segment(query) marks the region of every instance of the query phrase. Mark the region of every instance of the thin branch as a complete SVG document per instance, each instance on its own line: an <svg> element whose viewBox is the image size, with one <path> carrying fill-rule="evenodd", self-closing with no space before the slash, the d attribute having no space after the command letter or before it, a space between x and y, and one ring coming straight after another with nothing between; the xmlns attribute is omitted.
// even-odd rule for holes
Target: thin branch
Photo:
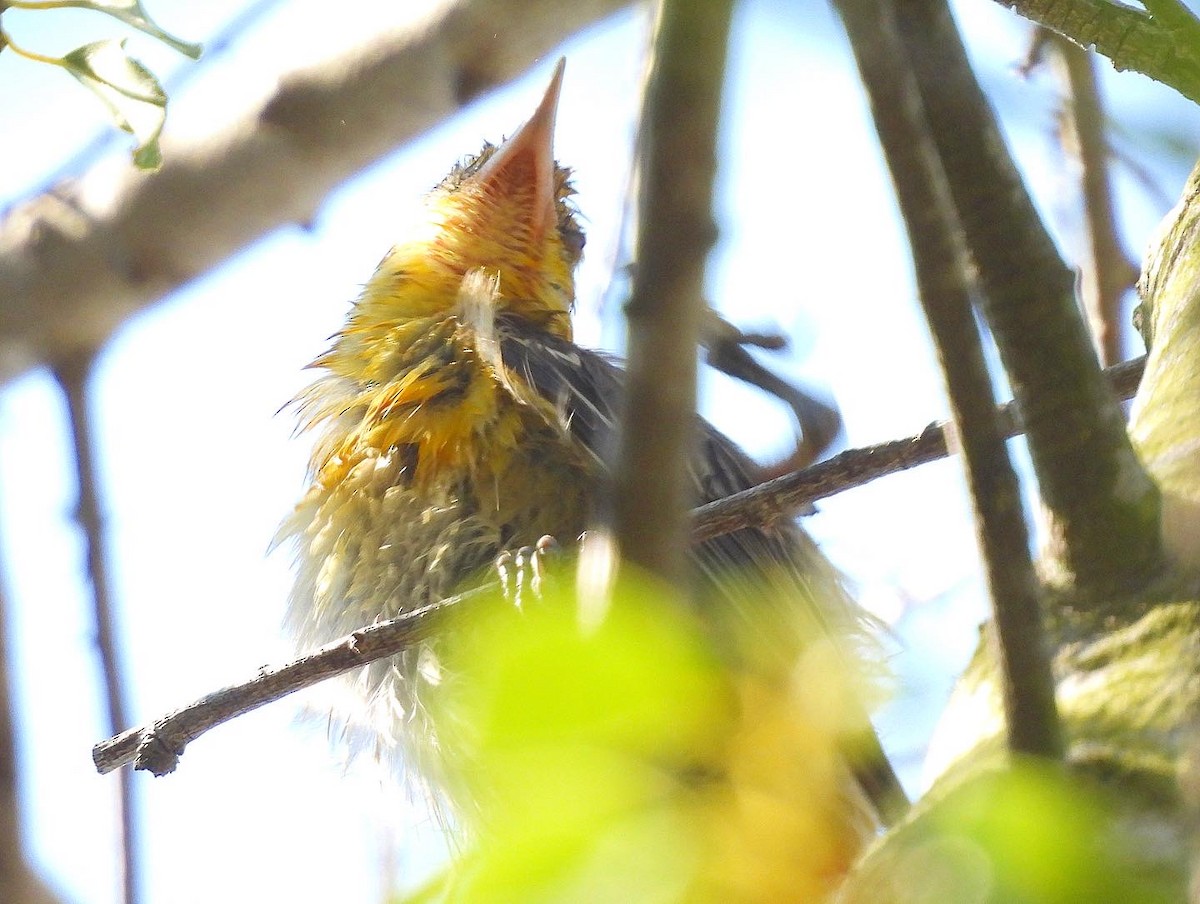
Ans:
<svg viewBox="0 0 1200 904"><path fill-rule="evenodd" d="M29 867L22 849L22 825L16 737L16 702L14 698L12 677L14 670L7 630L12 621L6 575L0 572L0 884L6 904L59 904L59 899L48 890Z"/></svg>
<svg viewBox="0 0 1200 904"><path fill-rule="evenodd" d="M1074 591L1078 605L1138 589L1164 569L1157 489L1137 458L1125 430L1123 413L1104 383L1074 296L1074 274L1066 267L1040 219L972 69L945 0L896 0L897 22L917 79L925 113L979 277L979 305L994 337L1022 413L1042 498L1051 524L1044 558L1057 585Z"/></svg>
<svg viewBox="0 0 1200 904"><path fill-rule="evenodd" d="M12 661L7 640L7 628L10 618L6 583L0 574L0 888L20 890L26 876L26 869L22 852L15 724L15 708L11 690L10 674ZM29 897L18 890L15 897L19 904L25 904Z"/></svg>
<svg viewBox="0 0 1200 904"><path fill-rule="evenodd" d="M399 652L434 633L438 618L451 608L495 589L489 585L360 629L281 666L263 668L251 678L215 691L146 725L127 730L93 747L93 763L102 775L128 763L159 776L173 772L187 745L210 729L294 692Z"/></svg>
<svg viewBox="0 0 1200 904"><path fill-rule="evenodd" d="M219 264L250 243L285 224L311 222L327 194L364 167L422 133L485 92L512 79L572 33L627 4L627 0L581 0L566 4L550 0L462 0L442 8L434 19L416 22L330 64L284 76L274 95L212 138L186 147L165 145L165 164L151 175L127 170L116 183L106 167L83 176L77 185L27 203L8 214L0 227L0 381L78 348L98 348L128 316Z"/></svg>
<svg viewBox="0 0 1200 904"><path fill-rule="evenodd" d="M114 733L129 724L125 670L121 662L107 551L107 539L96 458L96 442L90 423L89 385L95 359L93 353L80 353L56 363L54 373L67 401L76 466L78 493L76 516L84 538L88 577L91 590L97 652L99 656L109 730ZM131 774L122 772L119 782L118 810L121 850L121 893L124 904L134 904L139 900L138 815Z"/></svg>
<svg viewBox="0 0 1200 904"><path fill-rule="evenodd" d="M1117 70L1134 70L1171 87L1194 102L1200 103L1200 43L1194 39L1195 29L1188 23L1181 27L1135 7L1113 0L996 0L1002 5L1037 23L1063 35L1083 48L1093 48L1110 59Z"/></svg>
<svg viewBox="0 0 1200 904"><path fill-rule="evenodd" d="M1078 161L1081 193L1087 236L1086 252L1081 267L1081 296L1102 365L1109 365L1120 360L1125 321L1121 316L1121 300L1136 282L1138 271L1118 236L1115 205L1109 173L1109 148L1105 133L1103 103L1091 53L1054 34L1052 42L1068 97L1062 111L1064 141Z"/></svg>
<svg viewBox="0 0 1200 904"><path fill-rule="evenodd" d="M891 172L913 255L918 292L942 367L976 517L978 536L992 603L998 659L1003 677L1007 741L1010 751L1062 759L1063 740L1043 623L1040 588L1033 566L1017 477L1008 455L971 302L971 288L963 237L937 148L929 129L916 79L897 29L894 6L878 0L841 0L837 3L871 104L877 133Z"/></svg>
<svg viewBox="0 0 1200 904"><path fill-rule="evenodd" d="M703 288L706 259L717 233L712 213L718 121L733 0L664 0L661 6L641 128L639 228L636 249L637 266L626 314L629 326L627 400L615 478L614 510L616 536L622 555L677 587L685 582L689 485L685 463L695 439L696 357L704 311Z"/></svg>
<svg viewBox="0 0 1200 904"><path fill-rule="evenodd" d="M491 590L483 587L363 629L281 666L262 669L250 679L214 692L151 723L125 731L93 747L93 760L100 773L107 773L128 763L159 776L174 771L187 744L215 726L294 692L379 659L392 656L435 631L435 616ZM934 423L919 435L901 440L847 452L804 471L764 483L752 489L696 509L693 513L693 543L746 527L767 525L808 503L890 474L947 456L947 426ZM1108 372L1116 391L1126 398L1134 393L1145 358L1119 365ZM997 410L1007 437L1020 433L1011 401Z"/></svg>
<svg viewBox="0 0 1200 904"><path fill-rule="evenodd" d="M750 489L697 508L693 514L693 543L749 527L768 525L804 509L817 501L866 484L887 475L904 471L948 456L953 451L949 437L954 432L946 422L935 422L916 435L871 446L852 449L805 469L760 484ZM1136 392L1146 361L1143 356L1107 369L1105 375L1118 398L1129 399ZM1010 401L998 407L998 419L1005 437L1010 438L1024 433L1016 402Z"/></svg>
<svg viewBox="0 0 1200 904"><path fill-rule="evenodd" d="M777 476L806 467L818 459L830 447L842 428L841 412L772 372L749 353L747 346L776 349L786 346L785 337L744 333L720 316L715 310L706 309L703 342L706 353L706 363L719 371L760 389L780 400L791 410L799 431L795 447L786 457L763 468L764 476Z"/></svg>

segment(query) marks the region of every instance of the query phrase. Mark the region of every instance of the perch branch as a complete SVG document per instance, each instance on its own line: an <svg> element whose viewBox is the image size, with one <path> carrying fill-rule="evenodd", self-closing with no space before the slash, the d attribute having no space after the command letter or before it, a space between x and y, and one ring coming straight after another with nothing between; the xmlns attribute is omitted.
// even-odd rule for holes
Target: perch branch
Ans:
<svg viewBox="0 0 1200 904"><path fill-rule="evenodd" d="M187 744L214 727L293 692L395 653L432 632L435 616L487 591L484 587L360 630L281 666L264 668L246 681L220 689L148 724L127 730L94 746L93 759L98 771L105 774L129 763L160 776L173 771ZM696 509L693 513L693 543L756 524L765 525L814 501L948 455L947 425L935 422L916 436L846 452L811 468L764 483L752 489ZM1146 359L1142 358L1110 368L1106 373L1115 392L1125 399L1134 393ZM1006 437L1021 433L1013 402L997 409Z"/></svg>

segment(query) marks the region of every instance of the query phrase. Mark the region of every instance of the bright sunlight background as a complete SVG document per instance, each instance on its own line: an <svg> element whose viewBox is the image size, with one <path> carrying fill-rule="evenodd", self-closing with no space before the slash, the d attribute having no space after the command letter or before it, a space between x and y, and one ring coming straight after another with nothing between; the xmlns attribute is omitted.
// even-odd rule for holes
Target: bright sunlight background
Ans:
<svg viewBox="0 0 1200 904"><path fill-rule="evenodd" d="M315 356L423 193L461 156L515 129L541 95L552 57L526 78L484 100L335 192L313 223L279 231L126 326L103 356L94 397L134 718L141 722L288 655L278 628L289 583L287 556L265 557L268 540L300 491L308 448L279 409L307 381L300 369ZM723 235L710 269L709 295L738 325L783 330L794 344L769 364L828 392L842 406L848 446L907 436L946 414L940 381L917 305L903 238L859 86L837 22L824 3L747 0L738 9L727 92L719 209ZM319 728L297 722L299 698L271 706L212 732L189 747L177 774L158 780L139 775L148 902L213 901L366 902L379 900L389 877L409 884L431 871L442 848L436 834L366 767L339 764ZM37 866L71 902L115 902L115 779L94 774L89 748L104 735L78 533L71 519L74 489L62 401L48 375L34 371L0 391L0 530L14 606L12 626L28 847ZM969 655L985 605L970 519L955 461L922 468L828 500L807 524L855 583L862 600L897 629L896 700L879 718L884 740L915 789L924 744L955 673ZM150 11L170 32L208 45L199 65L134 35L129 44L173 89L167 139L201 137L232 119L287 71L336 55L433 4L270 2L151 0ZM644 13L630 10L570 41L557 140L558 159L573 167L590 234L578 305L581 342L620 348L620 282L610 291L648 25ZM1072 184L1055 135L1055 81L1046 71L1025 82L1014 72L1029 43L1030 27L987 0L962 0L957 8L986 86L1068 259L1081 244ZM1198 111L1165 88L1102 65L1118 150L1137 164L1117 168L1122 227L1135 257L1178 191L1200 143ZM0 53L0 105L6 124L0 199L7 206L80 169L73 156L106 126L91 98L62 73ZM756 455L768 459L788 449L792 427L778 405L724 379L705 377L704 412ZM121 30L92 14L9 12L4 22L26 46L57 53ZM123 167L128 153L119 138L94 153Z"/></svg>

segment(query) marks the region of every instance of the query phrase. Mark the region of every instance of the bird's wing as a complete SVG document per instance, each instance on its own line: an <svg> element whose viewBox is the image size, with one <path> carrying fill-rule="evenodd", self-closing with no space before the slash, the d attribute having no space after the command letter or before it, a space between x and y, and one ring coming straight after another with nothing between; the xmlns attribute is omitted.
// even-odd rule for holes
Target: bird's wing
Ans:
<svg viewBox="0 0 1200 904"><path fill-rule="evenodd" d="M800 526L788 518L772 526L740 529L698 544L692 552L704 585L700 595L708 618L716 620L715 636L740 637L742 647L763 643L772 649L768 656L783 662L816 636L830 639L853 663L878 657L872 622L850 596L839 573ZM524 332L518 324L501 322L499 326L501 356L506 370L553 407L560 424L605 470L611 470L617 447L617 433L624 392L624 373L614 358L543 333ZM698 417L699 441L689 463L695 505L704 504L754 486L759 468L732 440ZM851 703L858 715L850 720L849 756L852 770L880 818L890 823L908 803L863 709Z"/></svg>

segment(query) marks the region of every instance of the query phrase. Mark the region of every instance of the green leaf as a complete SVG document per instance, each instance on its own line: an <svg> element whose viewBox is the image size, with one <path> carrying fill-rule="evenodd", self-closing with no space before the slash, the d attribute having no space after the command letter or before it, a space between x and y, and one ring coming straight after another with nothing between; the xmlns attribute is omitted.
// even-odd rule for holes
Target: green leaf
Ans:
<svg viewBox="0 0 1200 904"><path fill-rule="evenodd" d="M134 163L141 168L152 169L159 165L161 158L158 139L166 117L167 96L153 74L140 63L128 56L124 49L125 41L106 40L82 46L62 57L62 64L74 77L96 94L107 107L115 124L138 139L138 145L134 152Z"/></svg>
<svg viewBox="0 0 1200 904"><path fill-rule="evenodd" d="M1016 758L1007 768L986 770L947 790L936 788L914 811L911 819L888 835L858 868L842 900L855 904L974 902L981 904L1161 904L1184 900L1185 845L1172 831L1111 788L1046 763Z"/></svg>

